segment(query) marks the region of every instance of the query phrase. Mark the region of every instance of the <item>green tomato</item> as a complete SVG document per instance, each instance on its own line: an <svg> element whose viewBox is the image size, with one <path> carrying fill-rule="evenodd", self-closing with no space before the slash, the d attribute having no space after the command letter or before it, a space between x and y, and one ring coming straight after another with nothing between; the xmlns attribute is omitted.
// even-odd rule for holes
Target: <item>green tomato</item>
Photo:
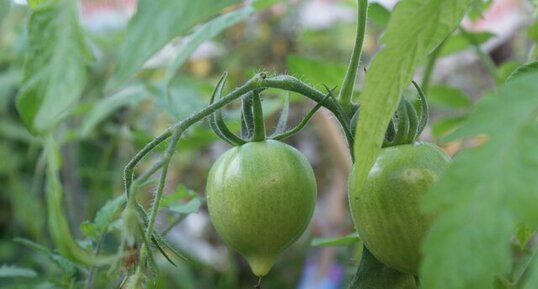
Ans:
<svg viewBox="0 0 538 289"><path fill-rule="evenodd" d="M388 266L405 273L417 274L421 256L420 251L421 241L427 232L434 216L426 216L420 212L419 203L422 196L447 168L451 159L438 147L428 143L418 142L413 144L395 146L382 149L362 188L353 188L355 181L355 170L353 169L350 176L350 205L355 225L358 232L365 245L376 258Z"/></svg>
<svg viewBox="0 0 538 289"><path fill-rule="evenodd" d="M268 273L279 255L302 235L310 221L315 207L317 191L315 178L311 165L301 153L292 147L277 141L268 140L261 142L251 142L231 149L223 154L214 164L210 170L207 181L207 203L212 222L217 232L227 245L240 253L248 262L254 274L260 277Z"/></svg>

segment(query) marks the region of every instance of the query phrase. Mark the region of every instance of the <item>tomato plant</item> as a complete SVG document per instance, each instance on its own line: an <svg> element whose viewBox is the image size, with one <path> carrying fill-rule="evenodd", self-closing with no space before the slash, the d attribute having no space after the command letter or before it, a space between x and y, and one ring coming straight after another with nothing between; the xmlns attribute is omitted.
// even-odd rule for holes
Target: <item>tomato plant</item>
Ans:
<svg viewBox="0 0 538 289"><path fill-rule="evenodd" d="M2 211L0 215L0 288L8 278L7 288L243 288L254 276L225 252L224 243L244 257L259 280L273 270L263 288L289 288L299 277L331 282L333 270L341 275L333 287L400 289L535 289L538 285L538 262L536 241L538 189L537 117L538 105L538 23L527 28L526 36L478 31L489 20L488 9L498 14L513 6L495 6L496 1L458 0L433 1L403 0L391 7L365 0L337 8L351 11L319 9L338 1L219 0L177 1L173 0L135 1L11 0L0 3L0 159L5 160L0 169ZM341 246L340 250L307 251L307 246L294 246L309 258L271 269L277 258L304 233L316 207L317 184L320 188L320 217L315 219L318 238L311 246ZM105 33L93 25L96 12L110 5L120 9L122 19ZM302 130L322 106L326 111L315 121L317 137L298 137L282 142ZM511 38L510 61L504 62L505 53L485 53L494 37L499 43ZM449 54L465 63L451 74L441 59ZM313 106L301 120L289 116L307 98ZM345 21L356 12L355 38L351 41L352 26L317 13L333 14ZM348 66L318 58L350 52ZM519 27L531 22L528 6L520 4ZM308 27L305 14L329 24L328 29ZM299 142L315 154L306 154L313 165L292 145ZM229 71L232 88L226 89L227 72L217 81L222 67ZM357 266L354 277L344 274L343 265ZM25 252L23 258L44 255L31 264L13 252ZM217 152L225 151L217 138L234 147L219 156ZM429 103L437 108L428 127ZM287 74L258 72L260 66ZM282 33L269 33L276 21ZM275 126L274 132L266 134L266 122ZM312 167L324 178L315 180ZM302 288L314 287L301 279ZM298 123L289 129L288 118ZM334 161L336 170L324 163ZM265 10L263 17L250 17ZM413 83L418 93L407 89Z"/></svg>
<svg viewBox="0 0 538 289"><path fill-rule="evenodd" d="M421 213L419 204L422 197L446 169L450 162L449 158L441 149L430 143L416 142L416 143L383 148L372 168L364 185L359 188L354 187L355 177L355 169L350 173L350 204L355 225L365 245L377 259L389 266L403 272L417 275L421 253L421 244L433 220L432 216L427 216Z"/></svg>

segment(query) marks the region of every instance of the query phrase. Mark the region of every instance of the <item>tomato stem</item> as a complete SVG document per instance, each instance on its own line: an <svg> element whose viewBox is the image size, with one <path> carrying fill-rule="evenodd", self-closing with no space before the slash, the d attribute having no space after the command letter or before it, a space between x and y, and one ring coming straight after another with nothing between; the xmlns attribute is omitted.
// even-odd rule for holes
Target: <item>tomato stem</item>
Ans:
<svg viewBox="0 0 538 289"><path fill-rule="evenodd" d="M363 44L366 32L366 23L368 11L368 0L358 0L358 10L357 27L354 46L348 68L342 84L342 88L339 95L338 100L346 113L351 114L353 106L351 99L353 94L354 87L359 67Z"/></svg>
<svg viewBox="0 0 538 289"><path fill-rule="evenodd" d="M263 112L259 91L254 89L252 96L253 112L254 124L254 129L253 136L251 141L258 142L265 140L265 128Z"/></svg>

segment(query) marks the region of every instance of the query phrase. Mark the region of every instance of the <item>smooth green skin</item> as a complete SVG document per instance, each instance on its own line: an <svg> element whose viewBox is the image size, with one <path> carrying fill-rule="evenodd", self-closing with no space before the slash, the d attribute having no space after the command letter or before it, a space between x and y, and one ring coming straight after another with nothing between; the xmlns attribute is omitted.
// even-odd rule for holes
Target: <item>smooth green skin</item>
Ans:
<svg viewBox="0 0 538 289"><path fill-rule="evenodd" d="M283 251L302 235L310 221L315 207L317 191L315 178L311 165L301 153L292 147L277 141L268 140L261 142L251 142L231 149L223 154L212 166L207 179L207 203L211 219L216 230L227 245L237 251L246 259L255 275L261 277L268 273L279 255Z"/></svg>
<svg viewBox="0 0 538 289"><path fill-rule="evenodd" d="M350 205L355 225L358 232L365 245L376 258L388 266L402 272L417 275L421 257L420 250L421 242L428 230L433 218L420 213L419 204L420 199L430 186L435 183L448 166L451 159L439 148L431 143L417 142L413 144L395 146L382 149L374 165L370 171L365 184L361 189L353 188L355 173L353 168L350 177Z"/></svg>

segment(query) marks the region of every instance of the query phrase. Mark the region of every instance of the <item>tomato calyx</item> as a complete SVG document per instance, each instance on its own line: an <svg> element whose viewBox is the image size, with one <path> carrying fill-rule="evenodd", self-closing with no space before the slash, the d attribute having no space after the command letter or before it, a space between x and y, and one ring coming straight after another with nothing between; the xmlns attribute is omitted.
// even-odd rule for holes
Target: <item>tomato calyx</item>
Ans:
<svg viewBox="0 0 538 289"><path fill-rule="evenodd" d="M326 87L327 93L324 98L313 107L295 127L286 130L287 122L289 111L289 97L286 96L284 105L276 128L272 134L267 138L261 101L261 92L266 88L258 88L251 91L242 96L241 123L241 131L239 136L233 133L226 124L220 108L210 115L209 122L211 128L219 138L234 146L239 146L251 142L260 142L267 139L278 140L282 140L294 135L303 129L328 98L334 99L333 90ZM224 72L213 92L210 102L211 104L220 99L228 76Z"/></svg>
<svg viewBox="0 0 538 289"><path fill-rule="evenodd" d="M409 100L402 96L397 110L394 114L388 126L385 136L383 147L387 147L414 143L420 135L424 129L428 120L428 104L424 93L418 84L414 81L412 82L418 93L417 107L412 104Z"/></svg>

